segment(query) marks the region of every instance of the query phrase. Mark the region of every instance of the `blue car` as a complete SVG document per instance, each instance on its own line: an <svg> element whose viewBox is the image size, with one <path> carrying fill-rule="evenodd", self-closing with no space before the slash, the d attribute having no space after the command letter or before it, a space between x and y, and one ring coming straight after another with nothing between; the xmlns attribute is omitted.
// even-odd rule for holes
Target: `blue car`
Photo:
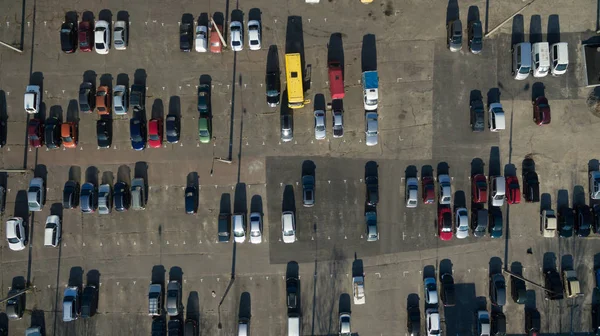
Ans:
<svg viewBox="0 0 600 336"><path fill-rule="evenodd" d="M137 118L132 118L130 121L130 134L131 144L133 149L139 151L145 149L146 143L146 127L145 123L141 120Z"/></svg>
<svg viewBox="0 0 600 336"><path fill-rule="evenodd" d="M597 287L600 291L600 268L598 268L594 271L596 283L596 289Z"/></svg>

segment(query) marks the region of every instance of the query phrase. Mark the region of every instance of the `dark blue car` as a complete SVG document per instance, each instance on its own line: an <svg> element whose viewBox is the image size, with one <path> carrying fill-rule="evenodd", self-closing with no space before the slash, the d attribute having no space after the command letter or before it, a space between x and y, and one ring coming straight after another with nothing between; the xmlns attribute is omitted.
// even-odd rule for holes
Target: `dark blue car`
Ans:
<svg viewBox="0 0 600 336"><path fill-rule="evenodd" d="M130 121L130 136L132 148L139 151L144 149L146 145L146 127L145 123L141 120L137 118L132 118Z"/></svg>

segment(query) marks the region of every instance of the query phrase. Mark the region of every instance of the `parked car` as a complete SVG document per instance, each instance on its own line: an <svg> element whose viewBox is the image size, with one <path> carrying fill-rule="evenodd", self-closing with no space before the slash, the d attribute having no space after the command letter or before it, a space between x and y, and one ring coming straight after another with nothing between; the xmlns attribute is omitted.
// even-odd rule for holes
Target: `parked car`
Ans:
<svg viewBox="0 0 600 336"><path fill-rule="evenodd" d="M506 184L506 199L508 204L518 204L520 203L521 195L519 181L517 176L506 176L505 180Z"/></svg>
<svg viewBox="0 0 600 336"><path fill-rule="evenodd" d="M150 148L159 148L162 146L163 138L163 123L162 119L151 119L148 125L148 144Z"/></svg>
<svg viewBox="0 0 600 336"><path fill-rule="evenodd" d="M112 101L108 86L99 86L96 92L96 109L99 115L110 115L111 111L111 107Z"/></svg>
<svg viewBox="0 0 600 336"><path fill-rule="evenodd" d="M19 251L24 250L26 245L27 245L28 239L23 218L19 217L12 217L7 220L6 225L6 237L8 244L9 249L13 251Z"/></svg>
<svg viewBox="0 0 600 336"><path fill-rule="evenodd" d="M418 203L418 181L416 177L410 177L406 179L405 188L405 204L407 208L416 208Z"/></svg>
<svg viewBox="0 0 600 336"><path fill-rule="evenodd" d="M223 35L223 29L221 25L213 25L211 26L210 39L210 49L211 53L221 53L222 51L222 42L218 32L219 32Z"/></svg>
<svg viewBox="0 0 600 336"><path fill-rule="evenodd" d="M438 203L441 205L449 205L452 203L452 199L451 180L450 176L446 174L442 174L438 175L438 182L439 186Z"/></svg>
<svg viewBox="0 0 600 336"><path fill-rule="evenodd" d="M62 144L65 148L76 148L78 141L78 124L74 122L63 122L60 128L60 133Z"/></svg>
<svg viewBox="0 0 600 336"><path fill-rule="evenodd" d="M487 202L488 198L487 193L487 187L488 189L487 181L485 175L481 174L477 174L471 179L472 185L472 199L473 203L483 203Z"/></svg>
<svg viewBox="0 0 600 336"><path fill-rule="evenodd" d="M124 21L116 21L114 24L114 46L116 50L126 50L128 43L127 36L128 38L127 27L127 23Z"/></svg>
<svg viewBox="0 0 600 336"><path fill-rule="evenodd" d="M212 137L212 124L211 119L212 115L211 108L211 103L210 86L206 84L201 84L198 88L198 110L199 114L198 125L198 131L199 139L201 143L209 143Z"/></svg>
<svg viewBox="0 0 600 336"><path fill-rule="evenodd" d="M438 233L441 240L446 241L451 240L453 233L453 226L452 215L450 207L446 206L438 206L438 220L437 224L438 228Z"/></svg>
<svg viewBox="0 0 600 336"><path fill-rule="evenodd" d="M184 197L185 210L187 214L194 214L197 212L198 202L198 190L195 185L191 185L187 186L184 192L185 198Z"/></svg>
<svg viewBox="0 0 600 336"><path fill-rule="evenodd" d="M491 193L491 206L496 207L503 207L506 194L506 184L504 176L494 176L490 177Z"/></svg>
<svg viewBox="0 0 600 336"><path fill-rule="evenodd" d="M594 204L592 209L593 217L592 229L596 234L600 234L600 205L598 204Z"/></svg>
<svg viewBox="0 0 600 336"><path fill-rule="evenodd" d="M333 136L334 138L338 138L343 137L344 133L343 116L343 110L341 109L336 109L334 106L332 114L332 130Z"/></svg>
<svg viewBox="0 0 600 336"><path fill-rule="evenodd" d="M91 182L87 182L82 185L80 195L80 208L83 213L92 213L96 211L97 207L97 190L95 185Z"/></svg>
<svg viewBox="0 0 600 336"><path fill-rule="evenodd" d="M294 212L290 211L284 211L282 214L282 231L283 239L282 239L284 243L292 243L296 241L296 229Z"/></svg>
<svg viewBox="0 0 600 336"><path fill-rule="evenodd" d="M166 138L167 142L171 144L178 143L180 139L180 120L178 116L173 114L169 114L166 118L166 126L165 124L166 130Z"/></svg>
<svg viewBox="0 0 600 336"><path fill-rule="evenodd" d="M525 304L526 302L527 294L527 290L525 281L514 276L511 276L511 295L513 299L514 302L518 304Z"/></svg>
<svg viewBox="0 0 600 336"><path fill-rule="evenodd" d="M98 54L108 54L110 47L110 33L111 35L110 27L108 21L100 20L95 23L94 36L95 45L95 49Z"/></svg>
<svg viewBox="0 0 600 336"><path fill-rule="evenodd" d="M539 182L537 173L533 171L528 171L523 176L523 196L526 202L539 202Z"/></svg>
<svg viewBox="0 0 600 336"><path fill-rule="evenodd" d="M426 310L426 317L427 335L430 336L441 335L440 318L439 311L435 308L429 308L427 309Z"/></svg>
<svg viewBox="0 0 600 336"><path fill-rule="evenodd" d="M29 146L33 148L38 148L44 145L44 141L43 122L38 119L31 119L28 123L27 134L28 138Z"/></svg>
<svg viewBox="0 0 600 336"><path fill-rule="evenodd" d="M64 289L63 304L63 313L62 311L63 318L63 322L71 322L77 320L80 314L81 306L80 292L80 288L76 286L70 286Z"/></svg>
<svg viewBox="0 0 600 336"><path fill-rule="evenodd" d="M198 335L198 327L197 323L194 319L188 318L185 320L184 329L184 336L194 336Z"/></svg>
<svg viewBox="0 0 600 336"><path fill-rule="evenodd" d="M237 243L241 243L245 242L246 236L247 227L246 224L246 218L244 213L235 213L232 217L233 231L234 241Z"/></svg>
<svg viewBox="0 0 600 336"><path fill-rule="evenodd" d="M231 226L231 218L229 213L220 213L218 219L218 242L222 243L225 242L229 242L230 238Z"/></svg>
<svg viewBox="0 0 600 336"><path fill-rule="evenodd" d="M490 334L490 320L489 313L485 310L478 310L477 313L477 331L476 335L479 336L489 336Z"/></svg>
<svg viewBox="0 0 600 336"><path fill-rule="evenodd" d="M176 317L171 317L167 325L168 331L169 336L183 336L183 322L178 316Z"/></svg>
<svg viewBox="0 0 600 336"><path fill-rule="evenodd" d="M98 193L98 214L110 214L112 207L112 186L109 184L103 184L99 186Z"/></svg>
<svg viewBox="0 0 600 336"><path fill-rule="evenodd" d="M188 52L192 49L193 45L193 23L189 23L185 22L187 23L181 23L180 26L180 50L184 52Z"/></svg>
<svg viewBox="0 0 600 336"><path fill-rule="evenodd" d="M593 217L589 206L584 204L576 207L575 231L579 237L588 237L591 231L593 221Z"/></svg>
<svg viewBox="0 0 600 336"><path fill-rule="evenodd" d="M365 131L366 137L365 142L367 146L373 146L377 145L378 141L378 116L376 112L367 112L365 115Z"/></svg>
<svg viewBox="0 0 600 336"><path fill-rule="evenodd" d="M574 210L568 207L563 207L559 209L558 218L558 222L559 236L566 238L572 237L575 223L575 219Z"/></svg>
<svg viewBox="0 0 600 336"><path fill-rule="evenodd" d="M134 150L140 151L145 149L146 145L146 126L143 120L136 118L132 118L130 121L130 133L131 145Z"/></svg>
<svg viewBox="0 0 600 336"><path fill-rule="evenodd" d="M21 295L16 296L21 290L13 288L7 294L8 297L14 296L6 301L6 307L5 311L8 318L15 320L20 320L23 316L25 308L25 293L19 294Z"/></svg>
<svg viewBox="0 0 600 336"><path fill-rule="evenodd" d="M435 184L433 176L423 176L422 179L422 195L423 203L426 204L433 204L435 201Z"/></svg>
<svg viewBox="0 0 600 336"><path fill-rule="evenodd" d="M491 324L491 335L494 336L506 336L506 317L503 313L498 311L493 311L491 317L492 315Z"/></svg>
<svg viewBox="0 0 600 336"><path fill-rule="evenodd" d="M435 278L429 277L424 279L424 295L426 304L435 305L433 304L438 304L438 297L437 286Z"/></svg>
<svg viewBox="0 0 600 336"><path fill-rule="evenodd" d="M349 336L352 334L351 331L351 314L348 312L343 312L339 314L339 333L337 333L341 336Z"/></svg>
<svg viewBox="0 0 600 336"><path fill-rule="evenodd" d="M128 110L127 101L127 90L126 86L122 85L116 85L113 90L113 108L116 115L126 115Z"/></svg>
<svg viewBox="0 0 600 336"><path fill-rule="evenodd" d="M421 329L421 321L420 316L421 318L420 310L418 305L412 305L407 307L407 331L409 336L419 336Z"/></svg>
<svg viewBox="0 0 600 336"><path fill-rule="evenodd" d="M112 124L110 119L101 119L96 122L97 147L102 148L110 148L112 144Z"/></svg>
<svg viewBox="0 0 600 336"><path fill-rule="evenodd" d="M0 185L0 214L3 214L5 210L6 200L6 189L4 186Z"/></svg>
<svg viewBox="0 0 600 336"><path fill-rule="evenodd" d="M88 318L93 317L96 313L97 309L98 297L98 288L94 285L89 284L84 287L83 293L81 297L81 312L80 316L83 318Z"/></svg>
<svg viewBox="0 0 600 336"><path fill-rule="evenodd" d="M468 41L469 49L473 54L477 54L481 53L483 46L483 36L482 25L480 20L473 20L468 23Z"/></svg>
<svg viewBox="0 0 600 336"><path fill-rule="evenodd" d="M506 123L505 114L502 107L501 103L496 102L489 104L488 109L488 126L491 132L497 132L506 129Z"/></svg>
<svg viewBox="0 0 600 336"><path fill-rule="evenodd" d="M51 117L46 120L44 132L44 137L47 149L53 149L60 148L62 142L61 131L61 123L59 119L55 117Z"/></svg>
<svg viewBox="0 0 600 336"><path fill-rule="evenodd" d="M372 206L376 206L379 201L378 175L374 174L368 174L370 175L365 175L366 193L366 198L367 204Z"/></svg>
<svg viewBox="0 0 600 336"><path fill-rule="evenodd" d="M365 232L368 242L379 241L379 234L377 226L377 215L375 207L368 207L367 211L365 211L366 232Z"/></svg>
<svg viewBox="0 0 600 336"><path fill-rule="evenodd" d="M485 115L484 106L483 102L479 99L475 99L470 102L470 125L473 132L483 132L485 128Z"/></svg>
<svg viewBox="0 0 600 336"><path fill-rule="evenodd" d="M182 306L181 299L181 283L176 280L170 280L167 286L166 308L168 316L176 316L180 314Z"/></svg>
<svg viewBox="0 0 600 336"><path fill-rule="evenodd" d="M241 22L237 21L232 21L230 24L230 39L231 47L233 51L242 51L243 49L243 27Z"/></svg>
<svg viewBox="0 0 600 336"><path fill-rule="evenodd" d="M30 180L29 187L27 193L28 205L29 211L42 211L43 209L46 197L45 192L46 194L46 190L45 181L39 177L35 177Z"/></svg>
<svg viewBox="0 0 600 336"><path fill-rule="evenodd" d="M266 90L266 96L267 104L271 107L276 107L280 102L280 71L267 71L265 76Z"/></svg>
<svg viewBox="0 0 600 336"><path fill-rule="evenodd" d="M258 212L252 212L250 215L250 243L254 244L258 244L262 242L262 226L263 228L262 219L262 214Z"/></svg>
<svg viewBox="0 0 600 336"><path fill-rule="evenodd" d="M441 295L441 299L445 307L455 306L456 302L456 298L455 291L454 281L453 277L451 273L445 273L440 276Z"/></svg>
<svg viewBox="0 0 600 336"><path fill-rule="evenodd" d="M546 300L559 300L563 299L563 289L560 276L558 272L554 269L545 269L544 272L544 276L545 286L544 286L547 290L544 291Z"/></svg>
<svg viewBox="0 0 600 336"><path fill-rule="evenodd" d="M91 52L94 46L94 36L93 32L94 28L92 23L88 21L80 21L79 26L78 32L79 47L82 52Z"/></svg>
<svg viewBox="0 0 600 336"><path fill-rule="evenodd" d="M537 336L540 331L541 324L539 312L535 309L526 309L525 312L525 332L527 336Z"/></svg>
<svg viewBox="0 0 600 336"><path fill-rule="evenodd" d="M325 112L322 110L318 110L314 111L314 125L315 139L320 140L325 139L326 137L326 131Z"/></svg>
<svg viewBox="0 0 600 336"><path fill-rule="evenodd" d="M126 182L120 181L115 184L113 189L114 191L114 195L113 197L115 210L119 212L126 211L129 209L131 202L131 196L129 187Z"/></svg>
<svg viewBox="0 0 600 336"><path fill-rule="evenodd" d="M78 182L70 180L65 183L63 191L63 200L62 204L64 209L72 209L77 207L79 203L79 192L80 186Z"/></svg>
<svg viewBox="0 0 600 336"><path fill-rule="evenodd" d="M540 126L550 124L551 120L551 113L547 98L543 96L538 96L533 102L533 120L535 124Z"/></svg>
<svg viewBox="0 0 600 336"><path fill-rule="evenodd" d="M76 51L78 43L77 28L77 22L64 22L61 26L60 33L61 49L65 54L73 53Z"/></svg>
<svg viewBox="0 0 600 336"><path fill-rule="evenodd" d="M95 110L95 88L93 84L89 82L84 82L80 85L79 94L79 108L81 112L86 113L91 113L94 108Z"/></svg>
<svg viewBox="0 0 600 336"><path fill-rule="evenodd" d="M299 290L300 288L297 277L288 276L286 279L286 305L288 310L288 314L291 313L299 312L300 304Z"/></svg>
<svg viewBox="0 0 600 336"><path fill-rule="evenodd" d="M596 200L600 199L600 171L593 171L589 173L590 183L590 198L594 200Z"/></svg>
<svg viewBox="0 0 600 336"><path fill-rule="evenodd" d="M293 138L293 119L291 115L289 114L283 114L281 117L281 141L286 142L290 142Z"/></svg>
<svg viewBox="0 0 600 336"><path fill-rule="evenodd" d="M249 50L260 50L261 48L261 31L260 22L256 20L251 20L247 22Z"/></svg>
<svg viewBox="0 0 600 336"><path fill-rule="evenodd" d="M468 210L463 207L456 209L455 214L455 230L456 238L461 239L467 238L469 235L469 227Z"/></svg>
<svg viewBox="0 0 600 336"><path fill-rule="evenodd" d="M313 175L303 175L302 177L303 193L303 206L307 207L311 207L314 206L315 200L315 180Z"/></svg>
<svg viewBox="0 0 600 336"><path fill-rule="evenodd" d="M196 52L207 52L208 48L208 27L204 25L197 25L195 35L195 48Z"/></svg>
<svg viewBox="0 0 600 336"><path fill-rule="evenodd" d="M452 20L447 25L447 46L452 52L456 52L462 49L462 25L460 20Z"/></svg>
<svg viewBox="0 0 600 336"><path fill-rule="evenodd" d="M490 278L490 297L492 305L503 306L506 304L506 284L504 276L500 273L493 273Z"/></svg>
<svg viewBox="0 0 600 336"><path fill-rule="evenodd" d="M502 237L503 231L503 224L502 211L496 207L492 207L489 211L489 232L491 238L498 238Z"/></svg>
<svg viewBox="0 0 600 336"><path fill-rule="evenodd" d="M135 84L131 86L129 98L129 104L135 113L136 112L145 111L145 85Z"/></svg>
<svg viewBox="0 0 600 336"><path fill-rule="evenodd" d="M485 208L477 209L472 209L471 222L471 228L473 232L473 237L484 237L488 229L488 212Z"/></svg>
<svg viewBox="0 0 600 336"><path fill-rule="evenodd" d="M592 304L591 315L592 315L591 320L592 318L592 329L593 335L597 336L600 335L600 304L596 303Z"/></svg>

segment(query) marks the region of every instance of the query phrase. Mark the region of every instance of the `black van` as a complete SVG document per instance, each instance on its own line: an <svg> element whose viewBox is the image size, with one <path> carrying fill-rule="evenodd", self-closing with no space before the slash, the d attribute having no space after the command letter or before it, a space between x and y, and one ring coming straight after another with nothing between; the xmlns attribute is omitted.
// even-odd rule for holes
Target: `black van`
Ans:
<svg viewBox="0 0 600 336"><path fill-rule="evenodd" d="M450 307L456 305L455 289L453 277L450 273L445 273L440 276L441 290L441 298L445 307Z"/></svg>
<svg viewBox="0 0 600 336"><path fill-rule="evenodd" d="M94 316L96 312L97 302L97 290L96 286L92 285L87 285L84 290L82 295L81 308L81 318L88 318Z"/></svg>
<svg viewBox="0 0 600 336"><path fill-rule="evenodd" d="M491 335L494 336L505 336L506 334L506 319L505 315L501 312L494 312L493 314L492 312L491 327Z"/></svg>

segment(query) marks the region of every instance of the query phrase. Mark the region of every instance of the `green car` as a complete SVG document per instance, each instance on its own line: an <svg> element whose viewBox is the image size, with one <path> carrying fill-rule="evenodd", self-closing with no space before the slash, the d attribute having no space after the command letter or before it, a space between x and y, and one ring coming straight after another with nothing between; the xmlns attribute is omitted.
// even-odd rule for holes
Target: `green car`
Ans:
<svg viewBox="0 0 600 336"><path fill-rule="evenodd" d="M211 122L210 118L211 112L210 86L206 84L201 84L198 88L198 107L199 117L198 126L199 138L201 143L209 143L211 139Z"/></svg>
<svg viewBox="0 0 600 336"><path fill-rule="evenodd" d="M211 137L211 124L209 118L203 116L199 118L198 125L199 138L201 143L210 143Z"/></svg>

